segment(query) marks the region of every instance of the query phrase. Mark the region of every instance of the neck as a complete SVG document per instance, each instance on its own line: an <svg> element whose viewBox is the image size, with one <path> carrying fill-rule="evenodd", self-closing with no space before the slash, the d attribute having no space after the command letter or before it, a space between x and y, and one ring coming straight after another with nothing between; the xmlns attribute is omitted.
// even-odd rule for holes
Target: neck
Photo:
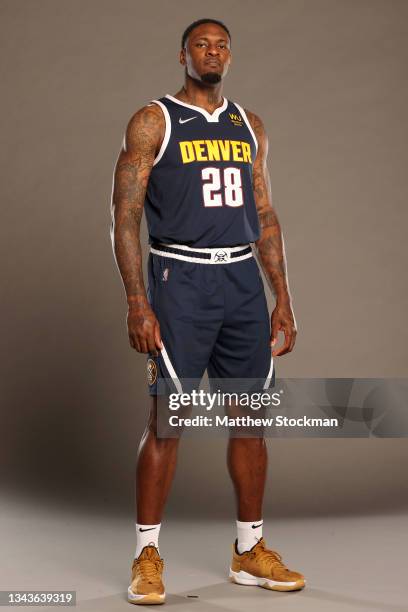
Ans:
<svg viewBox="0 0 408 612"><path fill-rule="evenodd" d="M222 82L215 85L210 85L199 82L193 79L187 75L183 87L174 95L179 99L189 104L203 108L211 112L222 104L223 100L222 91Z"/></svg>

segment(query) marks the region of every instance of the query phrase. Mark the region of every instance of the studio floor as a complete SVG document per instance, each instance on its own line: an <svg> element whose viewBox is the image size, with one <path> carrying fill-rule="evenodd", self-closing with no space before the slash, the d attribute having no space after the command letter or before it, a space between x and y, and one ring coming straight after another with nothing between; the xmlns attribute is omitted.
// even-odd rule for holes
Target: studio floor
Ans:
<svg viewBox="0 0 408 612"><path fill-rule="evenodd" d="M290 568L304 573L308 584L302 592L282 593L231 584L227 578L235 522L203 522L166 520L161 526L160 551L165 560L165 581L167 601L163 609L179 609L185 612L259 611L354 612L368 610L386 612L404 612L408 610L406 583L408 532L407 517L401 514L295 519L265 519L264 535L269 547L279 551ZM136 609L127 602L126 595L134 549L135 533L132 517L127 518L93 514L89 511L56 510L41 504L8 498L2 500L1 533L1 590L76 590L77 609L98 612Z"/></svg>

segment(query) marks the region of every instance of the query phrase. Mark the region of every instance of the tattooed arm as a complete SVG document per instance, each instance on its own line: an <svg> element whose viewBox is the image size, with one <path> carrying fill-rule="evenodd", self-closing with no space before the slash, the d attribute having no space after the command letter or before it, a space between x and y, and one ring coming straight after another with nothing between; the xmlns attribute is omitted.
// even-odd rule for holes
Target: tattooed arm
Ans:
<svg viewBox="0 0 408 612"><path fill-rule="evenodd" d="M279 330L284 331L285 341L281 347L273 351L274 356L282 355L291 351L294 346L297 332L288 283L286 260L283 237L277 215L272 205L270 178L267 166L268 141L263 124L259 117L250 111L246 111L248 119L256 135L258 146L257 156L253 166L253 186L261 232L259 240L255 243L258 259L276 296L276 305L271 318L271 346L276 344Z"/></svg>
<svg viewBox="0 0 408 612"><path fill-rule="evenodd" d="M141 109L131 118L127 127L123 145L115 166L111 210L112 217L111 234L112 244L116 262L125 288L128 306L127 322L130 345L140 352L157 354L157 350L161 348L161 340L159 324L148 302L143 279L142 256L140 238L140 227L146 190L154 159L160 147L164 135L165 123L162 111L155 103Z"/></svg>

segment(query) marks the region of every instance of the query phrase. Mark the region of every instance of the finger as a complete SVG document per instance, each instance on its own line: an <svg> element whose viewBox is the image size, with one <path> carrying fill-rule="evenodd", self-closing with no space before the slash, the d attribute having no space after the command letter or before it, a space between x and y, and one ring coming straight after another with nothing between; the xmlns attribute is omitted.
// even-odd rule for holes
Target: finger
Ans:
<svg viewBox="0 0 408 612"><path fill-rule="evenodd" d="M136 350L138 352L140 352L140 344L136 335L132 335L131 340L131 344L132 348Z"/></svg>
<svg viewBox="0 0 408 612"><path fill-rule="evenodd" d="M280 356L286 354L289 350L292 340L292 333L287 331L288 330L284 330L285 337L285 341L283 345L279 348L272 352L273 356Z"/></svg>
<svg viewBox="0 0 408 612"><path fill-rule="evenodd" d="M141 336L138 336L138 340L139 342L140 348L139 352L143 353L147 353L148 351L148 346L145 338Z"/></svg>
<svg viewBox="0 0 408 612"><path fill-rule="evenodd" d="M292 337L291 344L289 350L290 353L293 349L295 345L297 336L297 331L294 329L292 332Z"/></svg>
<svg viewBox="0 0 408 612"><path fill-rule="evenodd" d="M155 341L154 331L152 331L148 336L146 340L149 353L154 356L157 356L158 354Z"/></svg>
<svg viewBox="0 0 408 612"><path fill-rule="evenodd" d="M129 333L128 336L130 345L134 350L136 347L136 345L135 340L132 334Z"/></svg>
<svg viewBox="0 0 408 612"><path fill-rule="evenodd" d="M155 326L154 333L154 338L156 346L159 350L162 350L163 346L161 335L160 326L158 322L157 322Z"/></svg>
<svg viewBox="0 0 408 612"><path fill-rule="evenodd" d="M296 340L296 330L295 328L291 326L291 327L287 329L286 334L290 341L288 348L286 352L288 353L292 351Z"/></svg>
<svg viewBox="0 0 408 612"><path fill-rule="evenodd" d="M280 327L279 323L272 322L271 335L271 339L270 344L271 346L275 346L278 340L278 335L280 328Z"/></svg>

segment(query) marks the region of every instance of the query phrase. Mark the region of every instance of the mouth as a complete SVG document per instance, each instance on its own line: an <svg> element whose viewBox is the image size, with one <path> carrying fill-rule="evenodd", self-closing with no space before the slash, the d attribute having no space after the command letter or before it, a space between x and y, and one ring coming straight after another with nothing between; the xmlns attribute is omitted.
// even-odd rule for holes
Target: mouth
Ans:
<svg viewBox="0 0 408 612"><path fill-rule="evenodd" d="M205 64L210 66L220 68L221 66L220 62L216 60L208 60L204 62Z"/></svg>

